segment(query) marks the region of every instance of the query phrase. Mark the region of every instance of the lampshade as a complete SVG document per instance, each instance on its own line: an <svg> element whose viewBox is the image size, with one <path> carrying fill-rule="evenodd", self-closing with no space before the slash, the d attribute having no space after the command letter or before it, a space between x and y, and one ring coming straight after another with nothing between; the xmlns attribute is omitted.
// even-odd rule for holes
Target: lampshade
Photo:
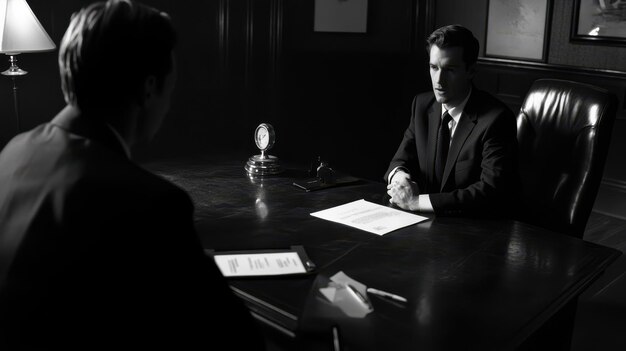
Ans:
<svg viewBox="0 0 626 351"><path fill-rule="evenodd" d="M0 0L0 53L4 53L8 55L14 55L20 53L47 51L54 50L56 46L38 20L25 0Z"/></svg>

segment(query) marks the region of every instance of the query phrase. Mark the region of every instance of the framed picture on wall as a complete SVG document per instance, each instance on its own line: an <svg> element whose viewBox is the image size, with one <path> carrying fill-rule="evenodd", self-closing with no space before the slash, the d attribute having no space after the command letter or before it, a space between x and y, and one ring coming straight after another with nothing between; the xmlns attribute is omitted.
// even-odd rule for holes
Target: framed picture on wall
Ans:
<svg viewBox="0 0 626 351"><path fill-rule="evenodd" d="M359 33L366 33L367 29L368 0L315 0L314 19L314 32L336 32Z"/></svg>
<svg viewBox="0 0 626 351"><path fill-rule="evenodd" d="M485 56L492 57L544 62L547 60L549 27L551 12L551 0L488 0L488 9L485 52Z"/></svg>
<svg viewBox="0 0 626 351"><path fill-rule="evenodd" d="M626 1L622 0L575 0L572 19L571 36L571 41L585 41L593 43L620 45L626 44Z"/></svg>

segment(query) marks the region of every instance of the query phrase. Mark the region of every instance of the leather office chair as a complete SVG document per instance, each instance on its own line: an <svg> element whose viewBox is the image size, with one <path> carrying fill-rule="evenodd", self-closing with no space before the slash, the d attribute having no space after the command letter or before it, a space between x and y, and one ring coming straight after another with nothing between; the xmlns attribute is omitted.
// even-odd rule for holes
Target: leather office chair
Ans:
<svg viewBox="0 0 626 351"><path fill-rule="evenodd" d="M594 203L602 176L617 107L617 98L609 91L594 86L570 81L550 79L539 79L533 83L524 101L517 119L518 164L521 179L520 204L519 214L521 220L546 228L581 238Z"/></svg>

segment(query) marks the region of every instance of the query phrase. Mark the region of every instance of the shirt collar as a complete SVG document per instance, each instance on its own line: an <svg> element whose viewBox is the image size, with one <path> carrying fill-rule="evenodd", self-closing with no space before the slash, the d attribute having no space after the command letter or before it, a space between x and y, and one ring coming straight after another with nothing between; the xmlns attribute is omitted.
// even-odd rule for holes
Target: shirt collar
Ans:
<svg viewBox="0 0 626 351"><path fill-rule="evenodd" d="M442 116L447 111L455 122L455 123L459 123L458 122L470 96L472 92L472 88L470 85L470 89L467 95L463 101L459 104L458 105L448 109L448 107L444 104L442 104Z"/></svg>
<svg viewBox="0 0 626 351"><path fill-rule="evenodd" d="M130 150L128 146L128 145L115 128L108 123L105 123L110 130L111 130L118 140L122 146L125 152L126 155L130 160L131 156Z"/></svg>

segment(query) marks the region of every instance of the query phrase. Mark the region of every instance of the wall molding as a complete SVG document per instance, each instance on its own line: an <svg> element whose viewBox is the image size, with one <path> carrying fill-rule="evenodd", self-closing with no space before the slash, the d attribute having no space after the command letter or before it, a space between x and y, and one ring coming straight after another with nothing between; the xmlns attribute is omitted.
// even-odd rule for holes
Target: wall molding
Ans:
<svg viewBox="0 0 626 351"><path fill-rule="evenodd" d="M606 188L611 190L612 191L618 191L623 193L626 194L626 181L618 180L620 179L608 178L603 178L601 182L601 186L606 187Z"/></svg>
<svg viewBox="0 0 626 351"><path fill-rule="evenodd" d="M219 0L218 4L217 19L218 46L219 64L219 86L223 88L228 79L229 57L229 28L228 24L229 14L229 0Z"/></svg>
<svg viewBox="0 0 626 351"><path fill-rule="evenodd" d="M246 0L245 9L245 49L244 58L245 62L244 67L244 89L248 89L250 82L250 77L253 73L252 71L253 67L252 67L254 51L254 0Z"/></svg>
<svg viewBox="0 0 626 351"><path fill-rule="evenodd" d="M594 212L622 219L626 220L626 206L622 206L626 203L626 181L610 178L604 178L601 182L600 187L593 210Z"/></svg>
<svg viewBox="0 0 626 351"><path fill-rule="evenodd" d="M409 50L413 52L424 50L425 44L425 37L429 35L434 30L435 6L436 0L414 0L409 3L410 5L408 10L411 15L411 33L410 37Z"/></svg>
<svg viewBox="0 0 626 351"><path fill-rule="evenodd" d="M602 69L590 68L575 66L551 64L547 63L523 61L519 60L505 59L482 57L478 57L478 62L479 64L512 68L541 71L560 72L580 75L597 77L598 76L617 79L626 79L626 72L622 71Z"/></svg>
<svg viewBox="0 0 626 351"><path fill-rule="evenodd" d="M270 9L269 36L270 34L269 43L270 73L272 80L277 80L281 69L281 62L283 47L283 17L284 7L283 0L271 0Z"/></svg>
<svg viewBox="0 0 626 351"><path fill-rule="evenodd" d="M626 120L626 72L610 70L589 68L505 59L488 58L480 57L477 64L479 69L476 81L483 83L483 87L500 98L515 111L521 106L528 90L535 79L546 78L571 80L589 84L604 88L614 93L619 101L616 119Z"/></svg>

